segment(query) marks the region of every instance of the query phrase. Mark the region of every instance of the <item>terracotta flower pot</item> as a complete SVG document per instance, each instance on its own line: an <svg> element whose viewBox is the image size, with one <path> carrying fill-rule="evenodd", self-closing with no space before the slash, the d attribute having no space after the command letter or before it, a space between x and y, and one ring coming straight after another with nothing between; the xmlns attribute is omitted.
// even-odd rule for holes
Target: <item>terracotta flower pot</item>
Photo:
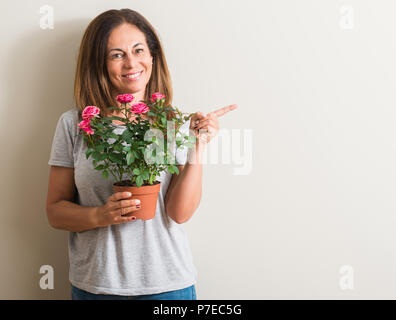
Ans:
<svg viewBox="0 0 396 320"><path fill-rule="evenodd" d="M155 181L152 185L144 185L140 187L124 185L128 181L120 181L122 182L113 184L114 193L119 192L131 192L132 196L126 199L139 199L140 201L141 208L132 214L138 219L149 220L155 217L156 208L158 195L160 188L161 183L159 181Z"/></svg>

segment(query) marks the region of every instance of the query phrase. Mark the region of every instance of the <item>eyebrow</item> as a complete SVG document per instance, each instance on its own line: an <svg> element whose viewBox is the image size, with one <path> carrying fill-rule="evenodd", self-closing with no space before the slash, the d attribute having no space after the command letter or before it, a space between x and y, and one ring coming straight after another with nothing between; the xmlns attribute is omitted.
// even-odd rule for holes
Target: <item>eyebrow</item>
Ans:
<svg viewBox="0 0 396 320"><path fill-rule="evenodd" d="M118 51L124 51L122 49L118 48L113 48L109 50L109 54L111 51L117 50ZM137 43L132 47L134 48L140 44L144 45L141 43Z"/></svg>

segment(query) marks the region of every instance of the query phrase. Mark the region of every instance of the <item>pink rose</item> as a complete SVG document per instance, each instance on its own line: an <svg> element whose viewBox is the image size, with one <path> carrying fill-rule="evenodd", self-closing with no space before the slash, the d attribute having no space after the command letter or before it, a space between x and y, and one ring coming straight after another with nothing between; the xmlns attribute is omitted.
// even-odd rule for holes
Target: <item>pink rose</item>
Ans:
<svg viewBox="0 0 396 320"><path fill-rule="evenodd" d="M94 117L100 113L100 109L95 106L89 106L85 107L82 113L82 118L85 120L89 120Z"/></svg>
<svg viewBox="0 0 396 320"><path fill-rule="evenodd" d="M91 125L90 124L90 120L85 120L81 121L78 125L79 129L83 130L89 135L90 135L94 134L94 130L93 132Z"/></svg>
<svg viewBox="0 0 396 320"><path fill-rule="evenodd" d="M139 114L148 112L150 110L148 106L146 104L142 103L136 103L138 104L134 104L131 108L131 111L136 114Z"/></svg>
<svg viewBox="0 0 396 320"><path fill-rule="evenodd" d="M134 98L135 97L131 94L121 94L123 95L118 95L116 99L118 102L123 103L127 103L131 102Z"/></svg>
<svg viewBox="0 0 396 320"><path fill-rule="evenodd" d="M165 95L162 94L158 92L153 94L152 95L151 100L152 102L156 102L158 100L165 98Z"/></svg>

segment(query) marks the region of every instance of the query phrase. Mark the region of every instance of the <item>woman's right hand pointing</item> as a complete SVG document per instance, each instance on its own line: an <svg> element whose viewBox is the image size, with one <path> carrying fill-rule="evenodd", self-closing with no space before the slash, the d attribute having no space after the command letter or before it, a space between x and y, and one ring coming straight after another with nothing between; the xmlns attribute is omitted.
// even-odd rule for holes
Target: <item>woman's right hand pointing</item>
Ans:
<svg viewBox="0 0 396 320"><path fill-rule="evenodd" d="M218 109L209 113L205 117L202 112L197 112L191 117L189 130L193 130L194 134L197 139L197 143L200 144L205 145L210 142L213 137L216 136L219 130L219 125L218 118L235 109L239 106L235 104L233 104L228 106Z"/></svg>

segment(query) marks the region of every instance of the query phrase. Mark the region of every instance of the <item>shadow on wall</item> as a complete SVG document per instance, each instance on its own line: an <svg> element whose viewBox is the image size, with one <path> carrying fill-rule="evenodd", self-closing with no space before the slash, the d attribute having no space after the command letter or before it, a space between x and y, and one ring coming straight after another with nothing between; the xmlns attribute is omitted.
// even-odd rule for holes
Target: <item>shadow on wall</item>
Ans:
<svg viewBox="0 0 396 320"><path fill-rule="evenodd" d="M4 92L3 108L4 118L2 128L10 137L4 181L8 181L7 187L2 193L5 197L4 205L6 214L2 217L2 277L0 293L0 299L70 299L70 284L68 278L69 263L68 258L68 232L54 229L49 225L45 211L50 166L48 164L53 137L58 119L62 113L74 107L73 86L78 50L82 36L89 22L88 20L76 20L59 22L55 20L54 29L40 29L38 17L37 28L28 31L16 41L17 45L11 48L7 63L7 67L3 72L8 86ZM40 289L40 278L45 274L39 274L42 265L51 265L54 270L54 289Z"/></svg>

